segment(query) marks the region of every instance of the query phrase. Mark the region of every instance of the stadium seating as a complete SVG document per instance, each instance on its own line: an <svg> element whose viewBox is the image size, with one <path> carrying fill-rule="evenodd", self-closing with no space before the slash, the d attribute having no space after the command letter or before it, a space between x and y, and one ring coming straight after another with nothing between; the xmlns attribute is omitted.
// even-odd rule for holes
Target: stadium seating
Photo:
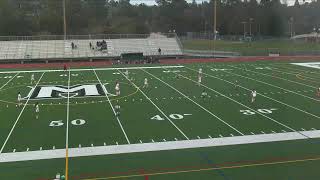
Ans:
<svg viewBox="0 0 320 180"><path fill-rule="evenodd" d="M102 41L103 39L81 39L63 40L30 40L0 41L0 60L21 59L50 59L73 58L90 58L113 57L119 57L123 53L129 53L142 52L144 56L160 55L159 54L157 49L161 48L161 55L165 56L172 55L182 55L182 51L180 47L177 39L173 37L171 38L164 37L156 38L150 37L146 38L122 39L104 39L107 42L107 50L100 50L96 49L96 41ZM91 42L95 49L90 49L89 43ZM73 42L77 48L72 49L71 43Z"/></svg>

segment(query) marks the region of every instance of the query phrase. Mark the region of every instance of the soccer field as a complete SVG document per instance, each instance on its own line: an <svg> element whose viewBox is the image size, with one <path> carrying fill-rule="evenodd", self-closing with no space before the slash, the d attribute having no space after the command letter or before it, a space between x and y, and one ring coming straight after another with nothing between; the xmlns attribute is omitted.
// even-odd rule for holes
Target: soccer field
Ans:
<svg viewBox="0 0 320 180"><path fill-rule="evenodd" d="M320 86L320 62L250 62L232 63L198 63L194 64L138 66L60 70L0 71L0 179L53 179L57 173L68 174L69 179L203 179L316 179L319 175L317 168L320 164L320 114L319 105L320 99L317 95L317 90ZM257 98L252 103L251 94L252 89L257 91ZM203 69L202 82L198 84L199 68ZM115 85L118 81L121 95L116 96ZM39 103L40 113L35 112L35 103ZM20 107L17 99L20 91L22 100ZM148 78L148 86L144 87L145 78ZM35 80L31 82L31 74L35 74ZM204 91L207 95L201 96Z"/></svg>

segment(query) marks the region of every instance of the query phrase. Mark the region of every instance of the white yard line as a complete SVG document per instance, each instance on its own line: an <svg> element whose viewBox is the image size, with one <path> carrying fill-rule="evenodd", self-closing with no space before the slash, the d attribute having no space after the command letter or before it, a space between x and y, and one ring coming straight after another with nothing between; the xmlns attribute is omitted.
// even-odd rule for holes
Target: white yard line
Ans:
<svg viewBox="0 0 320 180"><path fill-rule="evenodd" d="M252 72L258 74L270 77L279 79L287 81L293 83L297 84L311 88L315 89L318 87L313 86L298 82L294 81L279 77L274 76L267 74L262 73L251 70L241 68L229 65L229 66L234 68L239 69L246 71ZM251 66L250 64L249 66ZM255 67L254 65L253 67Z"/></svg>
<svg viewBox="0 0 320 180"><path fill-rule="evenodd" d="M177 66L157 66L133 67L128 67L110 68L98 68L94 69L97 71L114 70L124 70L129 69L127 70L134 69L160 69L164 67L167 68L182 68L185 66L179 65ZM48 69L46 70L35 70L17 71L6 71L0 72L0 74L4 74L9 73L7 74L14 73L26 73L47 72L65 72L65 70L59 69ZM70 69L68 70L72 72L85 71L92 71L92 68L86 69L88 68L81 69L82 68L78 69Z"/></svg>
<svg viewBox="0 0 320 180"><path fill-rule="evenodd" d="M4 148L8 141L12 133L15 128L15 127L20 119L20 118L26 107L30 99L30 97L28 97L28 98L19 114L15 122L8 135L4 143L1 148L0 153L1 154L3 152ZM40 77L35 86L37 86L45 73L42 73L41 77Z"/></svg>
<svg viewBox="0 0 320 180"><path fill-rule="evenodd" d="M66 158L68 158L69 138L69 120L70 104L70 91L69 93L70 85L70 71L68 71L68 86L67 101L67 105L66 120L66 146L65 144L66 148Z"/></svg>
<svg viewBox="0 0 320 180"><path fill-rule="evenodd" d="M320 99L316 99L308 96L306 96L302 94L289 90L275 85L267 83L267 82L262 81L252 78L245 76L230 72L224 71L226 73L232 74L237 76L252 80L257 82L261 82L260 83L268 85L282 90L295 94L303 97L306 98L319 102L320 102Z"/></svg>
<svg viewBox="0 0 320 180"><path fill-rule="evenodd" d="M207 86L203 84L200 85L202 86L228 99L248 109L274 122L290 130L300 134L300 135L305 136L305 135L288 126L289 125L286 125L272 118L261 113L260 112L253 109L245 105L240 102L225 95ZM194 82L197 83L197 81L195 81L187 77L183 76L180 74L181 77L185 77L184 78ZM186 67L188 69L193 70L191 71L196 71L196 70ZM204 73L202 73L208 76L212 76L211 75Z"/></svg>
<svg viewBox="0 0 320 180"><path fill-rule="evenodd" d="M18 75L20 74L18 73L16 74L11 78L3 85L0 87L0 91L2 89L10 82Z"/></svg>
<svg viewBox="0 0 320 180"><path fill-rule="evenodd" d="M302 73L300 72L292 72L292 70L288 71L289 70L285 70L275 67L269 70L274 71L287 74L291 75L296 76ZM302 77L309 79L318 80L320 80L314 77L310 77L305 75L302 75L300 76L304 76ZM275 70L276 69L278 70Z"/></svg>
<svg viewBox="0 0 320 180"><path fill-rule="evenodd" d="M94 73L96 77L99 82L105 93L106 98L107 97L109 105L110 105L114 115L115 116L122 131L126 139L128 144L130 144L130 141L127 135L125 130L124 129L122 124L119 118L116 113L114 108L111 102L109 97L108 96L108 92L105 87L102 83L100 79L95 70L96 69L90 69L93 70Z"/></svg>
<svg viewBox="0 0 320 180"><path fill-rule="evenodd" d="M310 69L310 67L307 71L307 69L302 69L298 68L300 69L293 68L291 64L269 64L269 66L276 67L278 69L284 69L282 68L290 70L291 72L294 71L301 71L301 73L304 72L302 73L315 74L313 75L319 74L313 71L315 69Z"/></svg>
<svg viewBox="0 0 320 180"><path fill-rule="evenodd" d="M135 87L145 96L145 98L149 100L156 108L175 128L188 140L189 140L188 136L186 136L186 134L173 122L171 120L156 104L144 93L141 89L126 76L119 70L118 70L121 74L122 75Z"/></svg>
<svg viewBox="0 0 320 180"><path fill-rule="evenodd" d="M320 65L320 62L304 62L302 63L290 63L292 64L300 66L308 67L309 68L318 69L319 71L320 67L320 66L317 65ZM317 66L314 66L315 65Z"/></svg>
<svg viewBox="0 0 320 180"><path fill-rule="evenodd" d="M257 93L258 95L262 95L261 96L276 102L291 108L304 113L309 115L320 119L320 117L316 115L306 111L290 105L272 98L265 95L261 93ZM245 87L238 84L233 84L235 83L229 81L212 75L206 73L202 73L210 77L221 80L222 81L226 82L235 86L236 85L239 87L248 91L251 92L251 90ZM198 71L187 67L186 68L191 70L194 71Z"/></svg>
<svg viewBox="0 0 320 180"><path fill-rule="evenodd" d="M85 157L103 155L119 154L128 153L147 152L168 150L185 149L193 148L210 147L226 146L230 145L251 144L257 143L276 142L298 140L309 139L306 137L300 135L294 132L288 132L284 133L273 133L267 134L251 135L228 137L210 138L204 139L186 140L174 141L158 142L138 144L122 145L100 146L91 147L73 148L69 148L70 157ZM40 160L51 159L64 158L65 149L57 149L53 150L32 151L26 152L16 152L4 153L0 154L0 163L7 162L29 161L34 160ZM320 130L315 131L304 131L303 133L307 136L313 138L320 138Z"/></svg>
<svg viewBox="0 0 320 180"><path fill-rule="evenodd" d="M189 100L205 111L209 113L211 115L216 118L223 123L238 133L242 135L244 135L243 133L228 123L223 120L219 117L213 113L196 102L190 98L186 95L181 92L169 84L165 82L159 78L152 74L147 71L143 70L143 71L147 73L153 77L160 81L169 87L177 92L181 95Z"/></svg>

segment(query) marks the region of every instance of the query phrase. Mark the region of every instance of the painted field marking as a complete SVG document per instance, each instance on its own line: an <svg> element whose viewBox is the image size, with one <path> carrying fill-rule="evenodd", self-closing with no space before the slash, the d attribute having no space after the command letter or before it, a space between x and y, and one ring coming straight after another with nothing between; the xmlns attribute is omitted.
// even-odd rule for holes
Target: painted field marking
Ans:
<svg viewBox="0 0 320 180"><path fill-rule="evenodd" d="M113 112L114 116L115 116L120 127L126 139L128 144L130 144L130 141L127 135L125 130L124 129L122 124L119 118L116 113L114 108L111 102L109 97L108 96L108 92L105 87L102 83L100 79L95 70L94 68L93 71L96 77L102 88L105 93L105 97L107 97L108 101L109 104Z"/></svg>
<svg viewBox="0 0 320 180"><path fill-rule="evenodd" d="M280 72L283 73L296 76L301 74L301 72L294 72L296 73L281 70L278 70L272 69L272 71ZM305 78L309 79L318 80L320 80L315 78L316 77L309 77L304 75L300 75L303 76ZM276 69L278 69L277 67Z"/></svg>
<svg viewBox="0 0 320 180"><path fill-rule="evenodd" d="M278 69L284 69L282 68L288 69L291 71L299 71L304 73L311 74L319 75L320 73L312 71L310 71L302 69L291 68L291 66L289 69L288 65L289 64L284 64L280 66L276 66ZM290 63L291 64L297 65L298 64ZM311 67L305 66L306 67L310 68ZM272 65L274 66L276 65ZM299 66L301 66L300 64Z"/></svg>
<svg viewBox="0 0 320 180"><path fill-rule="evenodd" d="M122 72L118 70L128 81L142 93L147 100L149 100L150 103L151 101L151 105L152 103L154 107L156 107L161 114L175 127L185 138L189 140L188 136L186 136L186 134L173 122L171 120L156 104L139 88L136 84L125 76Z"/></svg>
<svg viewBox="0 0 320 180"><path fill-rule="evenodd" d="M301 112L305 113L309 115L317 118L320 119L320 117L316 115L311 113L298 108L285 103L264 95L261 93L257 93L260 95L263 97L264 97L271 100L279 103L286 106ZM218 79L222 81L226 82L230 84L235 85L234 83L224 79L222 79L218 77L211 75L208 74L208 76L213 78ZM251 90L243 86L239 85L237 86L240 87L243 89L247 90L247 91L251 92ZM196 70L186 67L187 68L193 71L197 71Z"/></svg>
<svg viewBox="0 0 320 180"><path fill-rule="evenodd" d="M175 66L154 66L136 67L132 67L114 68L95 68L96 71L115 70L122 70L144 69L162 69L163 67L168 68L182 68L185 66L179 65ZM38 70L20 71L5 71L1 72L0 70L0 74L4 74L9 73L7 74L18 73L33 73L40 72L38 73L56 72L65 72L65 70L57 69L50 69L46 70ZM92 71L93 70L92 68L88 69L84 68L83 69L79 68L81 69L69 69L69 71L74 72L88 71Z"/></svg>
<svg viewBox="0 0 320 180"><path fill-rule="evenodd" d="M244 107L245 107L250 110L253 111L262 116L280 125L303 136L305 136L305 135L298 131L297 131L294 129L268 116L264 115L264 114L249 107L236 100L233 99L215 90L203 84L200 85L222 96ZM207 75L211 77L213 77L229 83L233 84L235 83L230 82L220 78L216 77L212 75L206 74ZM196 83L198 83L197 82L193 80L186 77L183 78L185 78ZM187 67L185 68L189 69L193 71L197 71L191 68ZM239 85L238 86L248 90L248 89L243 87ZM205 74L204 72L203 74ZM264 96L263 94L262 96Z"/></svg>
<svg viewBox="0 0 320 180"><path fill-rule="evenodd" d="M308 87L315 89L317 88L317 87L309 85L294 81L279 77L271 75L258 72L250 70L237 67L233 66L230 66L237 69L241 69L243 70L252 72L258 74L266 76L275 78L283 80L297 84Z"/></svg>
<svg viewBox="0 0 320 180"><path fill-rule="evenodd" d="M180 149L184 149L206 147L213 147L233 145L248 144L286 141L308 139L307 137L298 134L294 132L285 132L287 133L265 134L251 135L228 137L223 137L211 139L198 139L188 140L172 141L152 143L136 144L125 144L121 145L101 146L90 147L76 148L69 148L70 157L85 157L101 155L118 154L128 153L147 152L169 150ZM13 152L4 153L0 154L0 163L5 162L16 162L20 161L41 160L48 159L65 158L65 149L57 149L55 150L49 150L22 152ZM304 131L304 134L312 138L320 138L320 130L315 131Z"/></svg>
<svg viewBox="0 0 320 180"><path fill-rule="evenodd" d="M3 152L4 148L8 141L11 135L17 124L20 119L20 118L26 107L30 99L30 97L28 97L28 98L19 114L15 122L8 135L4 143L1 148L0 153L1 154ZM40 77L35 86L37 86L45 73L42 73L41 77Z"/></svg>
<svg viewBox="0 0 320 180"><path fill-rule="evenodd" d="M67 115L66 120L66 140L65 144L66 142L65 148L66 146L65 150L66 148L65 157L65 174L66 180L68 180L68 173L69 169L68 171L69 165L68 161L69 159L69 151L68 153L69 147L69 120L70 104L70 93L68 90L67 97L67 108L66 117ZM68 71L68 89L70 89L70 81L71 75L70 71Z"/></svg>
<svg viewBox="0 0 320 180"><path fill-rule="evenodd" d="M277 70L273 70L279 72L281 72L287 74L293 75L297 77L298 75L304 78L316 80L320 80L315 77L313 77L302 75L302 73L306 74L306 71L300 69L296 69L292 70L292 68L283 67L275 66ZM287 70L285 71L283 71L283 68ZM315 81L309 81L312 82L317 82ZM299 71L301 72L296 72Z"/></svg>
<svg viewBox="0 0 320 180"><path fill-rule="evenodd" d="M269 86L273 87L289 92L303 97L306 98L319 102L320 102L320 99L316 99L305 95L299 93L300 91L295 92L281 87L268 83L263 81L248 77L237 74L235 73L227 72L225 73L230 73L235 75L241 77L255 81L260 83L265 84ZM271 94L274 94L272 91ZM280 93L282 92L277 92Z"/></svg>
<svg viewBox="0 0 320 180"><path fill-rule="evenodd" d="M19 73L16 74L11 78L4 84L0 87L0 91L2 89L16 77Z"/></svg>
<svg viewBox="0 0 320 180"><path fill-rule="evenodd" d="M147 71L143 70L145 72L150 75L156 79L157 79L166 85L180 94L184 97L186 98L195 104L199 107L213 116L223 123L231 128L237 132L242 135L245 135L240 131L236 129L236 128L229 124L213 113L196 102L183 93L178 90L169 84L160 79L154 75ZM183 77L185 76L180 75Z"/></svg>

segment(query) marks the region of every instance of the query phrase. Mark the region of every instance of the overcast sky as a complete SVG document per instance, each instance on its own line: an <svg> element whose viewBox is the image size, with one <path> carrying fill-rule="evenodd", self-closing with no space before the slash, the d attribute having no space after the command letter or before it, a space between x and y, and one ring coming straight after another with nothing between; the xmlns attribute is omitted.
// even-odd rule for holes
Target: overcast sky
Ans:
<svg viewBox="0 0 320 180"><path fill-rule="evenodd" d="M154 5L156 4L155 0L131 0L129 1L133 4L138 4L143 3L147 5ZM293 5L295 1L296 0L287 0L288 4L289 5ZM206 0L196 0L197 3L201 3L202 2ZM191 3L193 1L191 0L187 0L187 2ZM311 0L306 0L306 2L311 2ZM301 3L303 3L303 1L301 0L298 1ZM279 0L282 2L285 0Z"/></svg>

